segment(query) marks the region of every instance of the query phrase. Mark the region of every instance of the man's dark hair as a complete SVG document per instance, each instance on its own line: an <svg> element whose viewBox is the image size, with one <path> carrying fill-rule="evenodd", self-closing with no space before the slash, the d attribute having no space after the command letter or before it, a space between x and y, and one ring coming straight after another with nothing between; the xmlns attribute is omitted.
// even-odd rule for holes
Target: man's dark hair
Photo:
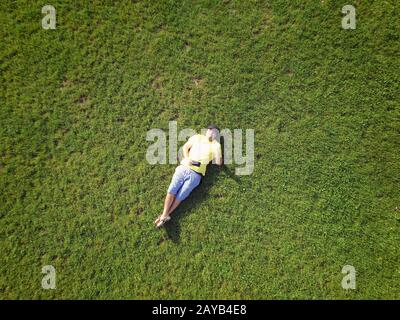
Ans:
<svg viewBox="0 0 400 320"><path fill-rule="evenodd" d="M218 129L216 130L220 131L219 126L218 128L215 124L211 124L207 126L207 129Z"/></svg>

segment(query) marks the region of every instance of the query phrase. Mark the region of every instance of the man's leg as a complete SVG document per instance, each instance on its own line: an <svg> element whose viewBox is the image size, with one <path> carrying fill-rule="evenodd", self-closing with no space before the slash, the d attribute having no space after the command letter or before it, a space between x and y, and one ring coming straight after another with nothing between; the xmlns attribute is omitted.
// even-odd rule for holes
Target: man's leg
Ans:
<svg viewBox="0 0 400 320"><path fill-rule="evenodd" d="M171 205L167 214L165 215L164 216L165 212L163 214L162 218L165 218L171 214L179 205L184 199L186 199L193 190L193 189L197 187L201 180L201 178L198 174L194 173L191 173L191 177L185 181L183 185L176 195L175 199Z"/></svg>
<svg viewBox="0 0 400 320"><path fill-rule="evenodd" d="M178 207L181 202L181 201L176 198L175 198L169 209L169 210L166 216L163 216L163 218L167 217L167 216L171 215L172 212Z"/></svg>
<svg viewBox="0 0 400 320"><path fill-rule="evenodd" d="M166 218L169 214L170 208L176 198L174 194L167 192L167 194L164 201L164 204L163 213L153 222L157 225L161 218Z"/></svg>
<svg viewBox="0 0 400 320"><path fill-rule="evenodd" d="M163 213L158 220L157 218L156 222L157 228L159 225L160 219L164 219L168 217L179 205L183 200L187 198L194 188L198 186L201 180L201 176L198 174L193 172L188 169L183 175L183 182L175 196L172 194L168 193L165 201ZM174 200L170 202L170 199ZM168 206L168 212L166 209ZM169 195L171 196L169 199ZM168 197L168 202L167 200Z"/></svg>
<svg viewBox="0 0 400 320"><path fill-rule="evenodd" d="M162 214L153 222L157 225L159 222L161 217L162 218L166 218L169 214L170 209L176 199L176 195L182 186L184 182L184 178L182 172L183 167L182 169L179 165L175 171L174 175L173 175L171 183L168 189L167 194L164 201L164 206ZM176 209L176 204L175 207Z"/></svg>
<svg viewBox="0 0 400 320"><path fill-rule="evenodd" d="M156 219L154 223L155 223L157 226L161 219L164 219L171 215L171 214L178 206L181 202L180 200L179 200L173 195L169 193L168 193L165 200L164 209L169 205L171 205L170 206L167 213L166 214L164 210L162 214L159 218ZM170 204L170 198L172 198L168 196L172 196L173 200L172 204Z"/></svg>
<svg viewBox="0 0 400 320"><path fill-rule="evenodd" d="M176 196L173 194L168 192L165 199L164 203L163 214L162 212L162 217L166 217L169 213L170 209L172 205L175 201L176 200Z"/></svg>

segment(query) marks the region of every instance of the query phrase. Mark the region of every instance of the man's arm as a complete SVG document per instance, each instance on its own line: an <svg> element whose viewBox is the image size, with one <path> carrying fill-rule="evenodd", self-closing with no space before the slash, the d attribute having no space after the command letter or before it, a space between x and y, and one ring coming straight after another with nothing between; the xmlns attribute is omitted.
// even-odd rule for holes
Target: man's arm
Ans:
<svg viewBox="0 0 400 320"><path fill-rule="evenodd" d="M223 164L222 157L222 153L221 146L219 143L215 150L214 157L214 163L219 166L221 166Z"/></svg>
<svg viewBox="0 0 400 320"><path fill-rule="evenodd" d="M183 149L183 155L185 159L188 159L189 157L189 151L192 146L192 141L191 143L190 139L184 144Z"/></svg>

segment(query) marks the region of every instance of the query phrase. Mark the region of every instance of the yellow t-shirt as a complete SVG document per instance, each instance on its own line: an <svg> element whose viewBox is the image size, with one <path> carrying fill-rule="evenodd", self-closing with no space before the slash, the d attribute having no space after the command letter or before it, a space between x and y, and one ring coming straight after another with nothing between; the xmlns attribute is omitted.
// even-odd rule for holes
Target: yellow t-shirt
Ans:
<svg viewBox="0 0 400 320"><path fill-rule="evenodd" d="M210 142L205 135L198 134L193 136L188 140L192 145L189 151L189 159L195 161L202 163L198 166L191 165L185 162L185 158L181 162L181 164L186 166L195 171L203 175L204 176L206 172L206 168L207 164L215 158L222 156L221 146L219 142L215 140Z"/></svg>

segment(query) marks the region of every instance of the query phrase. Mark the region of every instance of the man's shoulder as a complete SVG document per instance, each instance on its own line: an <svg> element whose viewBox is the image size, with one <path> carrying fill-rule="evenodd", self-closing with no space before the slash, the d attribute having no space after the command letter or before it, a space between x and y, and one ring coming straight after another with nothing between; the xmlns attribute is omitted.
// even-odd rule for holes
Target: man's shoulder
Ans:
<svg viewBox="0 0 400 320"><path fill-rule="evenodd" d="M203 142L209 142L208 138L204 135L202 134L195 134L197 135L193 136L195 140Z"/></svg>
<svg viewBox="0 0 400 320"><path fill-rule="evenodd" d="M201 139L201 135L200 134L196 134L192 136L188 139L191 141L196 141L200 139Z"/></svg>

